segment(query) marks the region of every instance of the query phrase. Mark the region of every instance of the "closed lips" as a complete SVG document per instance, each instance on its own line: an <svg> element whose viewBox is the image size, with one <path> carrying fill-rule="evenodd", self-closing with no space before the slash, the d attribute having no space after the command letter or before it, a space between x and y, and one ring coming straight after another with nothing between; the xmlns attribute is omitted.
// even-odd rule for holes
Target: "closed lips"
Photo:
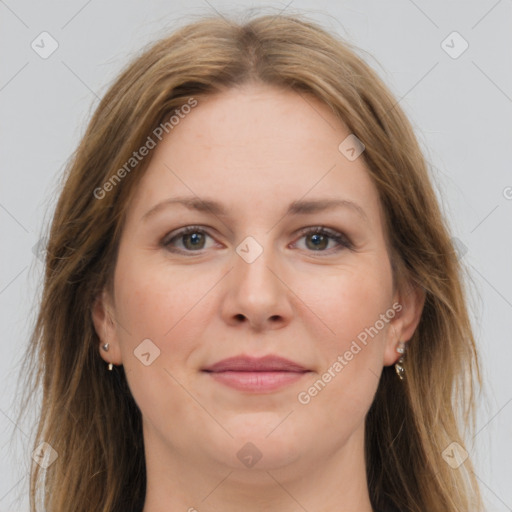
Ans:
<svg viewBox="0 0 512 512"><path fill-rule="evenodd" d="M309 371L301 365L295 362L276 356L266 356L262 358L256 358L244 356L238 356L222 360L202 370L213 373L228 372L287 372L304 373Z"/></svg>

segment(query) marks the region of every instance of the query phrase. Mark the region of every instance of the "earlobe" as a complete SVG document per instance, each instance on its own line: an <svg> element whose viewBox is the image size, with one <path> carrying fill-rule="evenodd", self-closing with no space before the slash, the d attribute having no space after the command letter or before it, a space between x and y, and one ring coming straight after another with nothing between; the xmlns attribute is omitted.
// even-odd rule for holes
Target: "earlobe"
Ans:
<svg viewBox="0 0 512 512"><path fill-rule="evenodd" d="M407 285L403 291L395 296L395 303L399 305L396 309L397 313L390 326L392 333L388 339L385 356L385 365L391 365L396 363L400 359L401 353L396 349L401 347L400 342L407 343L412 337L420 321L426 297L426 293L424 289L416 285Z"/></svg>
<svg viewBox="0 0 512 512"><path fill-rule="evenodd" d="M104 289L95 299L91 311L91 316L96 333L99 339L98 350L102 358L108 363L121 364L121 357L117 335L117 331L108 295Z"/></svg>
<svg viewBox="0 0 512 512"><path fill-rule="evenodd" d="M108 317L106 305L106 295L104 290L97 295L95 299L91 310L91 314L95 330L97 334L101 341L105 342L107 341L103 339L108 337L108 323L107 321Z"/></svg>
<svg viewBox="0 0 512 512"><path fill-rule="evenodd" d="M102 344L102 347L101 347L104 351L108 352L109 348L109 343ZM108 370L111 371L112 371L113 367L113 363L109 363L108 366Z"/></svg>
<svg viewBox="0 0 512 512"><path fill-rule="evenodd" d="M402 341L407 341L411 339L420 321L426 297L426 293L424 289L417 285L409 285L401 297L401 303L403 307L400 313L401 321L400 325L401 329L400 336Z"/></svg>

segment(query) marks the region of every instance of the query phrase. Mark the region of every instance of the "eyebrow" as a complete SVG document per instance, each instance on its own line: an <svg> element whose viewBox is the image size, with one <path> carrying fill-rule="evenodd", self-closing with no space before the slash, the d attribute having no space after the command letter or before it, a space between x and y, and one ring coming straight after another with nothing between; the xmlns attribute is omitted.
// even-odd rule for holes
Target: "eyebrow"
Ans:
<svg viewBox="0 0 512 512"><path fill-rule="evenodd" d="M182 205L191 210L209 213L220 217L228 215L228 209L216 200L206 198L202 199L195 196L181 196L179 197L169 198L155 205L142 216L141 220L145 222L150 218L162 210L172 205ZM337 208L348 208L360 216L363 220L368 221L368 217L362 207L358 204L352 201L344 199L340 199L324 198L326 199L302 200L293 201L289 206L285 215L304 215L316 213Z"/></svg>

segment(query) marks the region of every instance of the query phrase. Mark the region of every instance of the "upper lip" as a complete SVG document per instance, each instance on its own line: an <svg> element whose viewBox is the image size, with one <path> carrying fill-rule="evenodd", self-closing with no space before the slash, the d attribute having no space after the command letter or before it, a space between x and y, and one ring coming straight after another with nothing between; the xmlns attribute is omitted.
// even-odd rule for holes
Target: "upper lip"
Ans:
<svg viewBox="0 0 512 512"><path fill-rule="evenodd" d="M274 371L291 372L307 372L308 370L298 363L275 355L269 355L259 358L241 355L222 360L210 366L203 369L203 371L212 372L239 371L237 372L270 372Z"/></svg>

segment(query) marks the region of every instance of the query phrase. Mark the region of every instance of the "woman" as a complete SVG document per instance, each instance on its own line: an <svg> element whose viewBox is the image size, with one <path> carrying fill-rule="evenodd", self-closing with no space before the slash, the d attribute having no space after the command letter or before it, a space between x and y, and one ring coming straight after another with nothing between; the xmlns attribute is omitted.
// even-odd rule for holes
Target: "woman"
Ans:
<svg viewBox="0 0 512 512"><path fill-rule="evenodd" d="M98 107L68 170L50 230L42 305L25 364L33 376L30 394L42 384L43 398L31 482L31 510L53 511L269 511L446 512L482 510L481 498L461 432L474 418L474 385L481 384L477 352L466 307L460 267L412 128L387 88L347 43L300 16L261 16L242 24L213 17L185 26L144 52L119 76ZM43 492L44 506L35 501Z"/></svg>

